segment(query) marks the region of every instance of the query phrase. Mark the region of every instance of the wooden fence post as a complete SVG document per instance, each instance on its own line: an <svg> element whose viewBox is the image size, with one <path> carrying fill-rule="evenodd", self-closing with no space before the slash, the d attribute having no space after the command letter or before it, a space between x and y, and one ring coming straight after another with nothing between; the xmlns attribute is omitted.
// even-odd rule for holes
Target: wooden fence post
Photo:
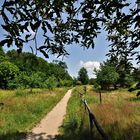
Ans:
<svg viewBox="0 0 140 140"><path fill-rule="evenodd" d="M100 102L100 104L102 104L102 100L101 91L99 90Z"/></svg>
<svg viewBox="0 0 140 140"><path fill-rule="evenodd" d="M91 133L94 126L94 123L96 127L99 133L100 133L104 140L109 140L108 136L106 134L103 129L98 122L94 114L92 113L94 112L91 112L90 108L87 103L87 102L82 95L84 95L78 91L77 91L81 96L80 95L81 99L81 100L84 104L86 110L87 109L89 117L90 127L90 129ZM101 98L100 101L101 103Z"/></svg>

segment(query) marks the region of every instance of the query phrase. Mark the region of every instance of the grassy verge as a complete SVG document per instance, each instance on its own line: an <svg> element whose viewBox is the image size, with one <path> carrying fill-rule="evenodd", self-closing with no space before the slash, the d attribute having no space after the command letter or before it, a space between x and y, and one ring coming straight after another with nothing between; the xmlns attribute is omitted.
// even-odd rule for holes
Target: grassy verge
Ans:
<svg viewBox="0 0 140 140"><path fill-rule="evenodd" d="M67 110L67 114L64 121L62 126L60 130L60 131L62 134L57 137L57 140L89 140L90 137L89 134L88 121L87 123L88 117L86 114L85 110L84 110L82 102L81 103L79 94L76 93L74 89L72 95L72 96L69 101L68 103Z"/></svg>
<svg viewBox="0 0 140 140"><path fill-rule="evenodd" d="M120 90L104 93L102 95L102 104L99 103L99 97L98 93L96 93L89 87L88 86L87 95L86 94L85 97L91 109L94 113L95 114L98 121L104 129L107 134L111 140L139 140L140 138L140 98L136 98L135 93L130 93L123 89L124 90ZM89 125L88 116L80 102L79 97L79 95L75 92L74 92L68 104L67 115L62 128L62 136L58 139L63 140L86 140L84 139L89 140L94 139L98 140L102 139L95 127L94 127L92 135L89 130Z"/></svg>
<svg viewBox="0 0 140 140"><path fill-rule="evenodd" d="M19 139L18 136L18 135L22 134L20 135L25 134L22 132L25 132L31 129L34 125L40 121L42 117L48 113L64 95L64 93L68 90L64 88L60 88L52 91L45 90L41 89L34 89L33 92L29 92L28 90L22 90L8 91L0 90L0 104L1 102L0 111L0 139L5 140L12 140Z"/></svg>

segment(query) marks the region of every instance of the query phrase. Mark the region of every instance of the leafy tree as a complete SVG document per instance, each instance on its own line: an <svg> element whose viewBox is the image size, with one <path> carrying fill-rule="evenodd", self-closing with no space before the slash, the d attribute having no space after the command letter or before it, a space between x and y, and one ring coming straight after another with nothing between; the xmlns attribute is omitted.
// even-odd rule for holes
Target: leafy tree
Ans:
<svg viewBox="0 0 140 140"><path fill-rule="evenodd" d="M73 86L76 86L78 81L77 78L73 77Z"/></svg>
<svg viewBox="0 0 140 140"><path fill-rule="evenodd" d="M88 84L89 78L88 77L87 70L83 67L79 70L78 75L78 80L83 84Z"/></svg>
<svg viewBox="0 0 140 140"><path fill-rule="evenodd" d="M72 80L68 80L64 79L66 80L61 80L59 81L59 85L60 87L64 86L68 87L73 86L73 81Z"/></svg>
<svg viewBox="0 0 140 140"><path fill-rule="evenodd" d="M52 63L50 63L49 66L50 66L49 71L49 75L53 75L57 78L58 82L60 80L68 79L66 80L72 80L71 76L69 75L68 71L63 68L61 68L63 67L58 64Z"/></svg>
<svg viewBox="0 0 140 140"><path fill-rule="evenodd" d="M42 83L43 83L41 75L44 75L40 72L36 72L38 73L33 73L28 77L28 81L27 82L30 89L31 87L31 91L32 93L32 88L37 88L42 87Z"/></svg>
<svg viewBox="0 0 140 140"><path fill-rule="evenodd" d="M95 82L96 81L95 78L90 78L89 80L89 84L93 85Z"/></svg>
<svg viewBox="0 0 140 140"><path fill-rule="evenodd" d="M18 67L10 62L6 61L2 62L0 64L0 87L5 88L5 90L8 86L9 81L15 78L19 71Z"/></svg>
<svg viewBox="0 0 140 140"><path fill-rule="evenodd" d="M110 63L104 63L103 65L102 63L99 70L94 70L96 75L96 79L97 83L101 86L101 89L109 89L111 85L112 86L116 86L117 81L119 77L119 75L116 71L115 67L111 66Z"/></svg>
<svg viewBox="0 0 140 140"><path fill-rule="evenodd" d="M10 81L8 86L10 86L8 87L13 89L18 88L31 88L31 92L32 90L32 88L40 88L44 87L44 78L43 80L44 74L40 72L34 72L31 74L24 72L20 72L19 75L14 78L14 79Z"/></svg>
<svg viewBox="0 0 140 140"><path fill-rule="evenodd" d="M53 75L57 78L58 82L60 79L72 80L71 76L69 75L67 71L67 67L66 63L61 61L57 61L57 64L56 62L54 63L49 63L42 58L40 58L35 55L31 53L24 52L24 53L19 54L14 50L6 52L8 57L9 57L10 62L11 62L18 66L22 72L30 73L31 76L32 72L39 72L37 71L44 73L45 75L44 74L44 79L46 79L51 76Z"/></svg>
<svg viewBox="0 0 140 140"><path fill-rule="evenodd" d="M132 75L133 65L130 58L127 56L121 57L123 56L118 56L120 57L113 57L106 61L108 62L105 63L110 63L114 68L115 66L116 71L119 75L119 78L117 82L121 87L127 87L131 85L133 80Z"/></svg>
<svg viewBox="0 0 140 140"><path fill-rule="evenodd" d="M8 58L7 58L5 53L4 52L2 47L0 47L0 63L4 61L8 61Z"/></svg>
<svg viewBox="0 0 140 140"><path fill-rule="evenodd" d="M135 83L134 78L132 74L126 74L125 77L125 79L124 79L126 87L131 87L131 85L133 85Z"/></svg>
<svg viewBox="0 0 140 140"><path fill-rule="evenodd" d="M66 70L68 68L66 63L62 61L57 60L53 60L53 63L56 64L62 68Z"/></svg>
<svg viewBox="0 0 140 140"><path fill-rule="evenodd" d="M21 88L29 88L28 84L29 78L29 76L24 72L20 72L18 76L15 76L15 78L9 81L8 86L8 88L12 89Z"/></svg>
<svg viewBox="0 0 140 140"><path fill-rule="evenodd" d="M133 77L136 82L139 82L140 80L140 66L139 68L135 68L132 73Z"/></svg>
<svg viewBox="0 0 140 140"><path fill-rule="evenodd" d="M17 51L13 50L7 52L7 56L9 57L9 61L13 63L19 67L21 71L25 71L29 72L36 71L38 66L38 61L36 55L35 55L31 53L24 52L21 54L17 53Z"/></svg>
<svg viewBox="0 0 140 140"><path fill-rule="evenodd" d="M56 78L53 76L49 77L45 82L46 89L47 88L50 90L54 90L52 89L56 88L58 83Z"/></svg>
<svg viewBox="0 0 140 140"><path fill-rule="evenodd" d="M68 68L66 63L62 61L59 61L58 64L60 67L66 70Z"/></svg>
<svg viewBox="0 0 140 140"><path fill-rule="evenodd" d="M113 0L109 1L101 0L80 0L82 1L74 0L65 1L61 0L49 0L45 1L41 0L5 0L2 6L1 11L1 17L4 22L2 26L7 33L7 34L4 40L0 42L0 46L7 44L8 47L14 43L18 48L18 52L22 52L21 51L25 43L35 40L35 48L41 52L48 58L48 52L51 52L53 54L64 55L68 54L64 46L66 44L70 44L73 42L79 43L83 46L87 48L91 47L94 48L94 40L103 29L109 34L107 38L111 43L111 49L108 56L117 55L128 55L131 57L135 55L137 60L140 61L140 56L137 51L139 47L140 43L139 36L140 32L139 28L140 10L140 0L135 0L131 3L125 0ZM44 43L40 46L37 45L37 33L42 29L42 36L44 39ZM29 28L36 33L33 35L31 34ZM136 5L138 6L134 6L133 3Z"/></svg>

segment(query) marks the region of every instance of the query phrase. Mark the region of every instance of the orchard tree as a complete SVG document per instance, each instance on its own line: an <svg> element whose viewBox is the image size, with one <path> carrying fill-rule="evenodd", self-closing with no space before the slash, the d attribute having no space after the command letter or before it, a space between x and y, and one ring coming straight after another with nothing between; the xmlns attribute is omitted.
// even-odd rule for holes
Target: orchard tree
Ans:
<svg viewBox="0 0 140 140"><path fill-rule="evenodd" d="M0 47L6 44L9 48L12 45L16 45L18 49L18 52L21 52L24 45L30 42L30 41L34 41L35 43L34 49L30 47L32 51L39 51L43 53L48 58L49 53L61 55L66 55L68 54L65 48L65 44L67 45L73 43L73 42L78 43L82 46L86 48L90 47L94 48L94 40L104 29L107 33L107 39L112 43L110 44L111 48L108 55L109 57L121 55L128 55L131 57L135 56L138 63L140 60L140 56L138 52L138 49L140 45L140 41L139 37L140 33L140 0L133 0L129 1L125 0L109 0L111 1L103 0L44 0L4 0L0 10L0 17L2 21L2 27L7 33L3 39L0 43ZM45 41L40 45L38 45L38 32L42 33L42 37Z"/></svg>
<svg viewBox="0 0 140 140"><path fill-rule="evenodd" d="M119 75L116 71L115 67L111 66L110 63L105 63L101 64L101 65L99 70L94 70L96 75L96 82L99 83L97 84L101 86L101 89L105 89L105 90L110 88L110 86L112 86L116 87L116 84L118 80L119 76Z"/></svg>
<svg viewBox="0 0 140 140"><path fill-rule="evenodd" d="M10 62L6 61L2 62L0 64L0 86L1 88L5 88L5 90L8 86L9 81L14 79L18 73L19 71L18 67Z"/></svg>
<svg viewBox="0 0 140 140"><path fill-rule="evenodd" d="M134 79L132 75L132 72L134 69L133 65L131 61L131 57L130 59L129 56L123 56L123 57L119 55L118 57L113 57L115 58L111 57L108 61L107 59L107 62L105 62L106 64L110 63L114 68L115 66L116 71L119 75L119 78L117 82L120 86L121 87L128 87L133 83Z"/></svg>
<svg viewBox="0 0 140 140"><path fill-rule="evenodd" d="M0 47L0 63L4 61L8 61L8 59L5 53L6 52L4 52L2 47Z"/></svg>
<svg viewBox="0 0 140 140"><path fill-rule="evenodd" d="M85 85L86 84L88 84L89 80L87 72L87 70L83 67L79 70L78 75L78 79L81 83Z"/></svg>
<svg viewBox="0 0 140 140"><path fill-rule="evenodd" d="M140 82L140 66L139 68L135 68L133 72L132 73L133 76L135 81L138 82Z"/></svg>

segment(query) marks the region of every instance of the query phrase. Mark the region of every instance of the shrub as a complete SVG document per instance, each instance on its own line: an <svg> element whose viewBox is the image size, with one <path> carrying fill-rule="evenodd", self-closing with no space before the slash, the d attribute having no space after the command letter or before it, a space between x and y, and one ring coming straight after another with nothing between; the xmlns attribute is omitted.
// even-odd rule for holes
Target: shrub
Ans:
<svg viewBox="0 0 140 140"><path fill-rule="evenodd" d="M44 87L49 88L47 89L52 90L57 87L58 83L56 78L53 76L49 77L44 83Z"/></svg>
<svg viewBox="0 0 140 140"><path fill-rule="evenodd" d="M17 66L10 62L6 61L2 62L0 64L0 87L2 88L6 88L4 89L8 88L8 84L10 80L12 80L16 77L19 72L19 70Z"/></svg>

